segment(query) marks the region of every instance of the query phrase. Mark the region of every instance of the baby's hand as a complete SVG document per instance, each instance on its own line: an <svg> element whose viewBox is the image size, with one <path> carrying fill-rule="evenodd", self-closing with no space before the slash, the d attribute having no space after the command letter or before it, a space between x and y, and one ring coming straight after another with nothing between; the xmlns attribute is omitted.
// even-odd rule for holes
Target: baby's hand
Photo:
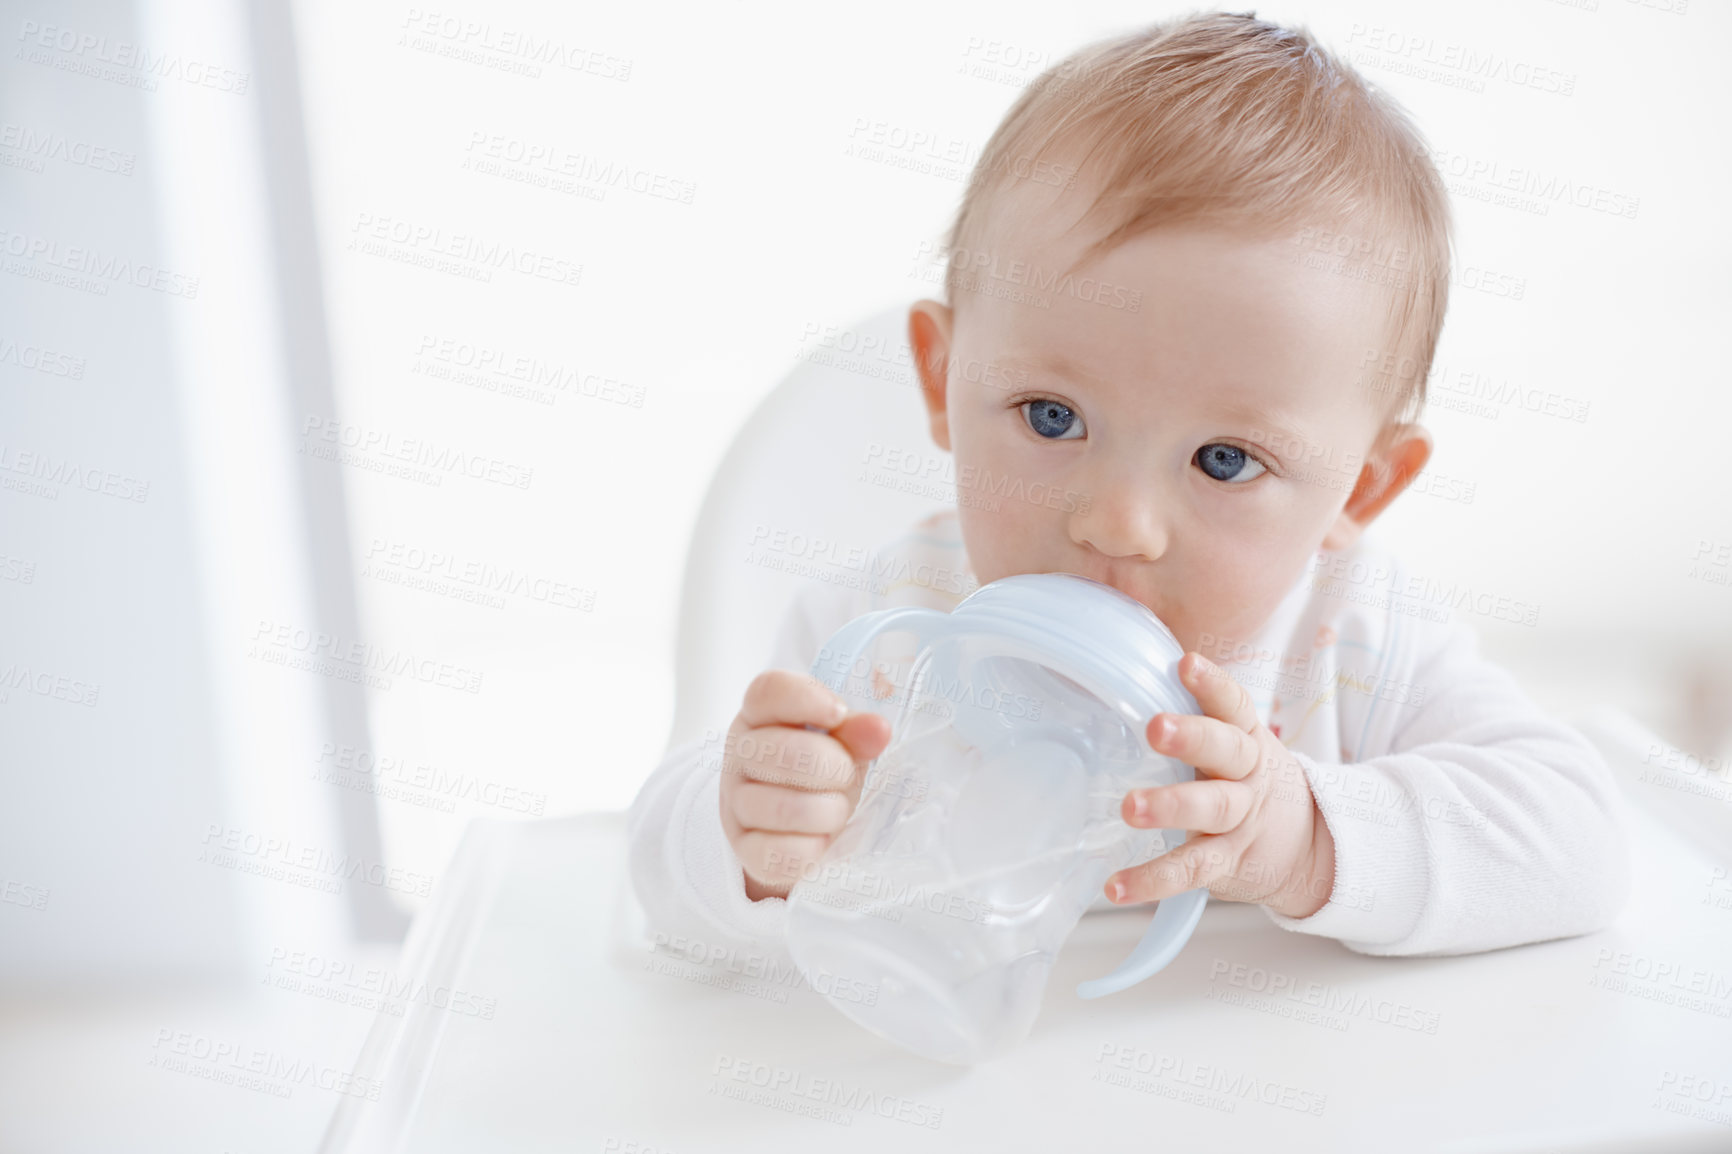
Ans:
<svg viewBox="0 0 1732 1154"><path fill-rule="evenodd" d="M773 670L760 674L747 689L741 710L730 727L720 786L720 809L724 832L744 870L746 895L753 901L786 896L808 862L816 862L852 813L863 783L863 766L889 745L890 723L871 711L848 715L844 701L814 678L787 671Z"/></svg>
<svg viewBox="0 0 1732 1154"><path fill-rule="evenodd" d="M1153 901L1206 885L1215 897L1263 904L1288 917L1307 917L1328 902L1334 882L1334 844L1298 761L1258 719L1249 696L1240 685L1198 653L1188 653L1179 665L1181 679L1203 709L1203 716L1162 713L1151 720L1146 733L1151 747L1195 767L1198 780L1130 791L1123 800L1122 818L1133 827L1185 829L1193 835L1182 845L1146 863L1119 872L1107 881L1106 896L1118 903Z"/></svg>

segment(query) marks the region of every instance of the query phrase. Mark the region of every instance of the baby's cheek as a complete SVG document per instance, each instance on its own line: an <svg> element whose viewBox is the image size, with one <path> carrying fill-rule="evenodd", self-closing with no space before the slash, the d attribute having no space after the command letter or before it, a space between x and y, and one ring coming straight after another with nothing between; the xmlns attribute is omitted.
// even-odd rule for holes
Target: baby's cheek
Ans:
<svg viewBox="0 0 1732 1154"><path fill-rule="evenodd" d="M1030 558L1032 533L1022 519L1021 510L1007 509L1004 497L984 496L959 487L957 498L959 522L966 550L975 576L982 585L1012 574L1040 570L1039 560Z"/></svg>
<svg viewBox="0 0 1732 1154"><path fill-rule="evenodd" d="M1233 660L1244 657L1279 602L1283 590L1271 590L1267 583L1239 574L1225 574L1203 582L1195 582L1179 599L1183 607L1183 628L1173 626L1181 642L1214 660Z"/></svg>

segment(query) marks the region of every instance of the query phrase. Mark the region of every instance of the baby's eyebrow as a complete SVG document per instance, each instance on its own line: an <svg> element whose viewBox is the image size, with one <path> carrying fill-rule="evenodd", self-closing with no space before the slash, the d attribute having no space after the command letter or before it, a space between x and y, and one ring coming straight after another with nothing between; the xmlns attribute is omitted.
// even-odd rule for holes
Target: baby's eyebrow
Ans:
<svg viewBox="0 0 1732 1154"><path fill-rule="evenodd" d="M1063 353L1049 352L1037 354L1022 352L1009 352L998 357L999 363L1047 370L1059 376L1088 381L1098 381L1103 379L1091 373Z"/></svg>
<svg viewBox="0 0 1732 1154"><path fill-rule="evenodd" d="M1252 440L1280 456L1298 456L1303 454L1308 446L1317 442L1307 423L1292 414L1256 405L1247 404L1215 407L1211 413L1226 422L1249 426Z"/></svg>
<svg viewBox="0 0 1732 1154"><path fill-rule="evenodd" d="M1304 446L1314 443L1314 435L1309 430L1309 425L1294 414L1271 408L1257 401L1222 402L1210 407L1209 416L1227 423L1250 427L1254 439L1282 455L1300 455ZM1004 353L997 359L999 363L1047 370L1059 376L1077 380L1094 381L1103 380L1061 352L1053 351L1038 353L1016 351ZM1259 433L1273 435L1257 437Z"/></svg>

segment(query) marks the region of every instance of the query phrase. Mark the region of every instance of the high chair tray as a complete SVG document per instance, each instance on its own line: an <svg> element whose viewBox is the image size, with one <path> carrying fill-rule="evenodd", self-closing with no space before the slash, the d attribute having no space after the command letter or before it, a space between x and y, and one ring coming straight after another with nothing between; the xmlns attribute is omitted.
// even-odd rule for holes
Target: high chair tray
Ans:
<svg viewBox="0 0 1732 1154"><path fill-rule="evenodd" d="M1732 874L1725 798L1677 811L1687 790L1654 775L1653 744L1628 718L1609 712L1581 724L1614 764L1631 799L1637 891L1618 924L1597 934L1471 955L1428 959L1364 957L1331 940L1281 931L1256 907L1211 901L1188 948L1157 978L1116 996L1085 1002L1072 993L1077 982L1108 970L1142 931L1146 917L1089 914L1061 953L1032 1037L1012 1054L967 1070L925 1061L866 1034L775 961L717 943L655 942L626 884L624 814L471 827L441 890L412 933L403 968L450 998L416 999L402 1017L380 1017L354 1069L382 1085L378 1100L344 1099L321 1146L327 1153L516 1151L879 1151L1178 1149L1493 1151L1725 1150L1732 1147Z"/></svg>

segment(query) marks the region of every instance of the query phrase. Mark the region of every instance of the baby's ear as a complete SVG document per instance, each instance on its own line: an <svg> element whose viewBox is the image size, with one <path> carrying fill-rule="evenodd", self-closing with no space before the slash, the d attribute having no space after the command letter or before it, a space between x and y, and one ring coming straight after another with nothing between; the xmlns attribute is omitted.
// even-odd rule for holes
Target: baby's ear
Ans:
<svg viewBox="0 0 1732 1154"><path fill-rule="evenodd" d="M1432 452L1433 442L1429 430L1419 424L1398 424L1380 435L1360 473L1354 489L1320 545L1323 549L1338 552L1350 547L1366 528L1411 482L1424 468Z"/></svg>
<svg viewBox="0 0 1732 1154"><path fill-rule="evenodd" d="M916 369L920 378L922 396L928 412L931 434L935 443L943 450L950 451L947 405L947 381L952 341L953 311L947 306L934 300L920 300L911 307L909 318L909 341Z"/></svg>

